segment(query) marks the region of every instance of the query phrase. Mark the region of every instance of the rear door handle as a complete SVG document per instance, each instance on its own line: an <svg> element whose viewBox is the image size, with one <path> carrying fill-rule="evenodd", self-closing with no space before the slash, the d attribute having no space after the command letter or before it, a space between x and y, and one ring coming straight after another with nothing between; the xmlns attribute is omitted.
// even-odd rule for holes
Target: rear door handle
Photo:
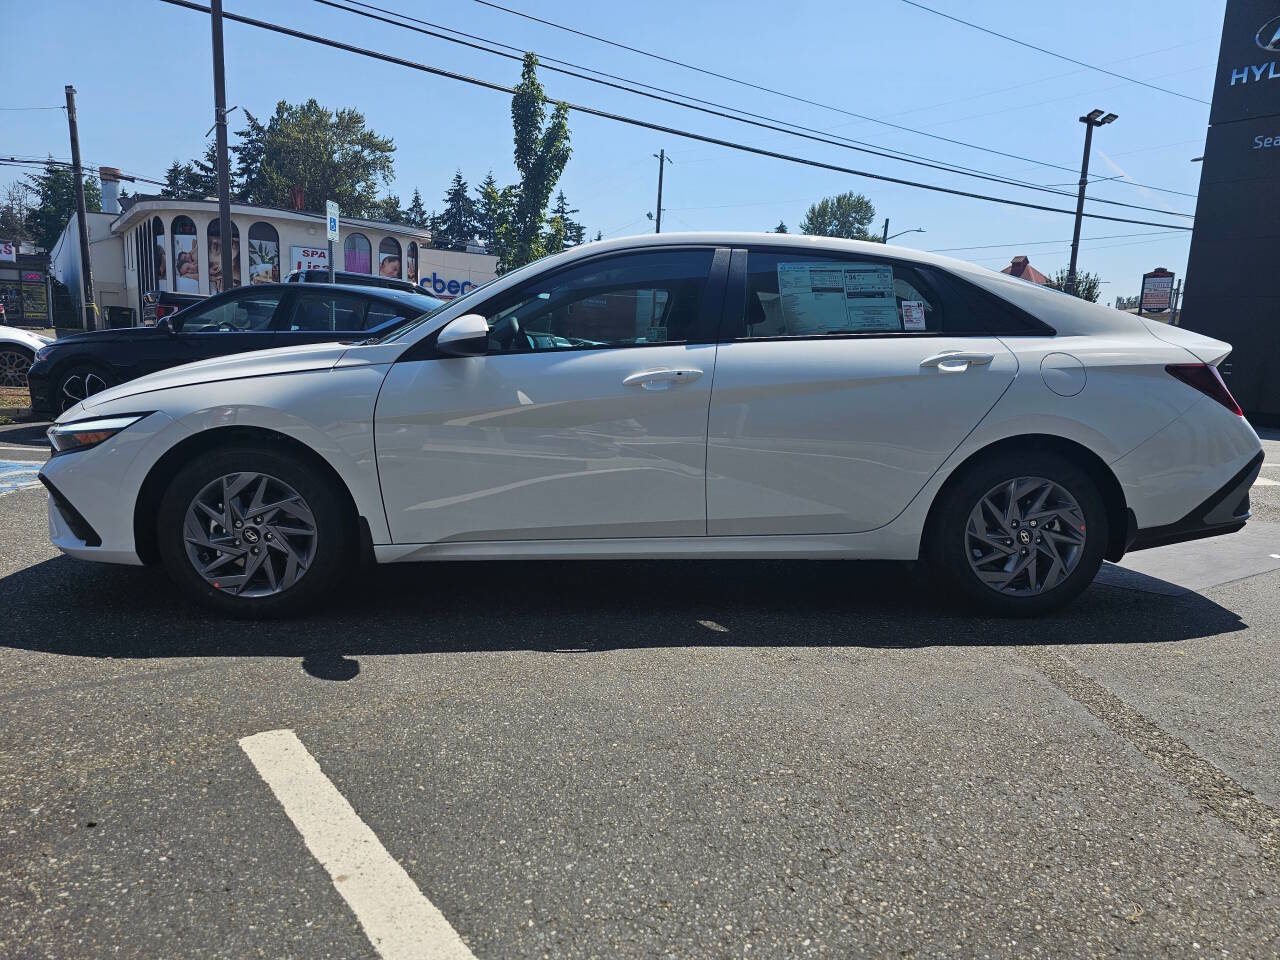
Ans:
<svg viewBox="0 0 1280 960"><path fill-rule="evenodd" d="M933 367L945 372L962 372L968 369L970 365L983 365L990 364L994 358L993 354L987 353L960 351L946 351L924 358L919 365L922 369Z"/></svg>
<svg viewBox="0 0 1280 960"><path fill-rule="evenodd" d="M634 386L638 385L647 390L667 389L677 384L695 381L702 376L703 371L695 368L663 368L636 372L623 379L624 386Z"/></svg>

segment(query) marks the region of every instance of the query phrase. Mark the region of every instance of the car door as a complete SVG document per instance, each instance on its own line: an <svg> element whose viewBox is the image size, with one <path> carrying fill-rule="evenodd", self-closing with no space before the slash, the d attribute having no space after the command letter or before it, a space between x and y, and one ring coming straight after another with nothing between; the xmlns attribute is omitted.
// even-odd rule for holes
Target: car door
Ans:
<svg viewBox="0 0 1280 960"><path fill-rule="evenodd" d="M676 246L637 252L600 255L548 272L476 306L490 324L490 349L486 357L442 358L421 344L392 366L379 395L374 422L379 473L392 539L399 544L455 541L703 536L705 532L706 422L716 348L714 340L729 250Z"/></svg>
<svg viewBox="0 0 1280 960"><path fill-rule="evenodd" d="M277 324L279 334L277 342L279 346L354 339L365 329L365 317L371 301L370 297L355 291L343 290L321 284L305 284L297 287L283 306Z"/></svg>
<svg viewBox="0 0 1280 960"><path fill-rule="evenodd" d="M882 526L897 516L1002 395L1017 372L1017 360L996 335L983 334L967 295L941 271L894 259L758 248L734 251L709 419L707 498L710 535L858 533Z"/></svg>
<svg viewBox="0 0 1280 960"><path fill-rule="evenodd" d="M273 285L265 288L244 287L191 307L181 312L181 323L168 346L172 352L155 369L213 357L268 348L274 345L273 319L282 298L283 287Z"/></svg>

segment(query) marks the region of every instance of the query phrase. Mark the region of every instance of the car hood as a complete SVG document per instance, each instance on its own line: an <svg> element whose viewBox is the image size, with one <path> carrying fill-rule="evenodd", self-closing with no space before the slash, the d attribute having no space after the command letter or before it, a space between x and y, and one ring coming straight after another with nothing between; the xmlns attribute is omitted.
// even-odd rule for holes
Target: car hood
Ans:
<svg viewBox="0 0 1280 960"><path fill-rule="evenodd" d="M236 354L181 365L138 378L95 394L83 402L83 409L89 410L104 403L178 387L332 368L351 345L331 342L301 346L294 346Z"/></svg>
<svg viewBox="0 0 1280 960"><path fill-rule="evenodd" d="M80 332L60 337L54 342L59 346L66 345L71 346L80 344L114 342L134 342L168 336L163 330L152 327L129 327L125 328Z"/></svg>
<svg viewBox="0 0 1280 960"><path fill-rule="evenodd" d="M52 342L50 338L39 335L23 329L0 324L0 342L18 343L34 351Z"/></svg>

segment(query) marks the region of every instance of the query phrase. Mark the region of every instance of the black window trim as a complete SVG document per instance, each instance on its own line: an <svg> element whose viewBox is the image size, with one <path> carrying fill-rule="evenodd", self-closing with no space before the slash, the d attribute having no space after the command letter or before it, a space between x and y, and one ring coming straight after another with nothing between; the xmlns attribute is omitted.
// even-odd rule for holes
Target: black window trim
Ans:
<svg viewBox="0 0 1280 960"><path fill-rule="evenodd" d="M943 268L897 257L839 251L810 250L771 244L734 247L717 339L718 343L752 343L879 339L1011 337L1056 337L1056 330L1006 299L983 289ZM926 330L922 331L858 331L791 336L754 337L729 335L734 323L742 325L747 303L748 261L751 252L811 257L819 257L826 253L845 259L859 259L885 263L920 272L926 281L934 282L934 274L951 288L938 291L943 297L963 296L971 305L974 298L993 298L999 301L1002 308L1012 311L1029 329L1015 332Z"/></svg>
<svg viewBox="0 0 1280 960"><path fill-rule="evenodd" d="M711 243L672 243L601 252L574 260L550 273L541 273L520 284L491 296L469 312L488 317L497 309L504 309L520 300L520 293L533 283L542 282L548 277L604 259L655 252L709 251L712 255L704 301L698 325L703 331L694 339L657 343L599 346L589 345L551 348L523 353L486 354L486 356L537 356L553 353L576 353L610 350L627 350L677 346L715 345L718 340L732 248ZM409 349L395 362L406 362L436 359L457 359L436 349L439 329Z"/></svg>

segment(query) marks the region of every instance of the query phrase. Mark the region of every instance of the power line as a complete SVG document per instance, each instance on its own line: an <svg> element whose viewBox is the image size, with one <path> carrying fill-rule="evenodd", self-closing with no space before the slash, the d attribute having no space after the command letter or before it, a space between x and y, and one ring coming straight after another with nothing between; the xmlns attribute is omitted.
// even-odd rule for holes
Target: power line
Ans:
<svg viewBox="0 0 1280 960"><path fill-rule="evenodd" d="M1072 167L1006 152L895 123L758 84L671 58L580 30L487 0L474 0L476 3L560 30L659 61L787 99L928 138L1040 166L1071 172L1076 172Z"/></svg>
<svg viewBox="0 0 1280 960"><path fill-rule="evenodd" d="M635 81L551 57L539 57L549 62L545 69L608 87L737 122L809 140L915 165L987 181L1073 198L1075 193L1057 189L1052 185L1038 184L901 151L886 152L875 145L797 124ZM439 31L451 29L421 19L358 0L346 0L368 10L358 10L334 0L313 0L322 5L512 60L522 60L523 52L516 47L460 31L450 31L480 42L472 43ZM1190 218L1194 215L1154 207L1101 198L1091 197L1089 201L1145 211ZM384 14L435 28L429 30L378 15ZM585 75L577 70L583 70L623 82L616 83ZM505 48L517 53L509 53L479 45L483 43ZM646 92L630 84L658 91L670 97ZM563 64L574 69L552 66L551 63ZM680 97L694 103L686 103L671 97ZM726 109L745 116L736 116L725 112ZM781 127L780 122L796 129L791 130Z"/></svg>
<svg viewBox="0 0 1280 960"><path fill-rule="evenodd" d="M47 158L43 159L33 158L29 159L10 156L0 158L0 165L18 167L43 168L50 164L60 167L71 168L72 162ZM166 181L128 173L122 171L122 178L163 186L167 185ZM82 164L82 170L96 174L100 171L100 166L89 164Z"/></svg>
<svg viewBox="0 0 1280 960"><path fill-rule="evenodd" d="M988 195L871 172L780 152L615 113L576 103L545 97L547 103L562 103L568 110L674 136L812 167L935 192L1047 212L1074 215L1073 210ZM479 87L512 95L517 93L516 88L437 67L254 18L224 12L223 18L273 32ZM1084 213L1087 218L1189 231L1192 227L1125 218L1095 213ZM189 0L159 0L161 2L206 14L210 12L209 7Z"/></svg>
<svg viewBox="0 0 1280 960"><path fill-rule="evenodd" d="M41 111L66 110L65 106L35 106L13 107L0 107L0 111L10 112L29 111Z"/></svg>
<svg viewBox="0 0 1280 960"><path fill-rule="evenodd" d="M915 0L900 0L905 4L974 29L1067 62L1160 92L1198 103L1209 105L1208 101L1173 90L1162 87L1079 60L993 30L925 5ZM488 0L475 0L484 3Z"/></svg>
<svg viewBox="0 0 1280 960"><path fill-rule="evenodd" d="M925 252L936 252L934 253L1030 246L1070 242L1070 238L1059 239L1005 243L945 248L932 248ZM1175 234L1181 234L1182 230L1171 230L1113 235L1106 235L1090 238L1082 238L1082 241L1094 242L1100 240L1139 237L1164 236Z"/></svg>

